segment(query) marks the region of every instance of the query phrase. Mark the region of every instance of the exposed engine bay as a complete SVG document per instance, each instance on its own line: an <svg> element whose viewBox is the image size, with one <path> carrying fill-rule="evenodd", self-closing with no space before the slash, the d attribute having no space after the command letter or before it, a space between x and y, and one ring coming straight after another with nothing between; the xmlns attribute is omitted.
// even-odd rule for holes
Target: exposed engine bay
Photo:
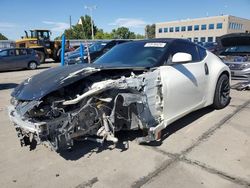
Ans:
<svg viewBox="0 0 250 188"><path fill-rule="evenodd" d="M147 71L143 70L131 70L127 69L121 70L103 70L95 68L85 68L60 79L61 86L51 92L45 92L40 89L40 92L45 94L32 100L24 100L13 97L11 101L12 106L9 107L9 114L11 121L13 121L22 146L30 144L34 140L39 144L43 143L48 144L56 151L70 148L74 145L74 141L80 138L84 140L90 140L102 143L106 140L115 143L119 142L115 132L122 130L145 130L147 133L145 137L138 138L139 143L147 142L159 139L157 129L157 125L163 123L162 110L163 110L162 85L160 73L159 69ZM75 82L68 81L74 78L80 77L84 72L85 76ZM32 78L23 83L27 85L32 81Z"/></svg>

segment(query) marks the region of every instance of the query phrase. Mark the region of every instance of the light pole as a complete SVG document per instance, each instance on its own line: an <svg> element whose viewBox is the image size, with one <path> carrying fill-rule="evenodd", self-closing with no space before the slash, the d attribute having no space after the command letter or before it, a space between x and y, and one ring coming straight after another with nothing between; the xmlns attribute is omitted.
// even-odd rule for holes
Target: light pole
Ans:
<svg viewBox="0 0 250 188"><path fill-rule="evenodd" d="M85 6L84 8L89 10L90 11L91 25L92 41L93 39L94 41L94 31L93 28L94 30L93 25L93 18L92 20L93 15L92 14L93 10L97 8L97 6L95 5L93 6Z"/></svg>

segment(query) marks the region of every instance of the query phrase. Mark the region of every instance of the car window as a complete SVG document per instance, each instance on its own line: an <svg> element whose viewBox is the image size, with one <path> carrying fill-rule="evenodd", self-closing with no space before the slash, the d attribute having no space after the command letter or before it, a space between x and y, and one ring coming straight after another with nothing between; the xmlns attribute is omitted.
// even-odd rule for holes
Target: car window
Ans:
<svg viewBox="0 0 250 188"><path fill-rule="evenodd" d="M0 56L2 57L6 57L8 55L8 51L6 50L2 50L4 51L0 51Z"/></svg>
<svg viewBox="0 0 250 188"><path fill-rule="evenodd" d="M198 51L200 56L200 60L206 59L205 58L207 55L206 50L203 48L199 46L197 46Z"/></svg>
<svg viewBox="0 0 250 188"><path fill-rule="evenodd" d="M172 58L174 55L175 54L179 52L187 53L192 55L192 62L199 62L200 60L200 56L197 49L196 45L191 43L183 42L176 42L172 44L169 48L168 56L167 60L167 64L171 64L172 62Z"/></svg>
<svg viewBox="0 0 250 188"><path fill-rule="evenodd" d="M9 50L9 54L7 55L11 56L15 56L15 51L16 50L13 49Z"/></svg>
<svg viewBox="0 0 250 188"><path fill-rule="evenodd" d="M27 54L32 54L34 50L32 49L28 49L26 50Z"/></svg>
<svg viewBox="0 0 250 188"><path fill-rule="evenodd" d="M27 51L24 49L17 49L16 52L17 57L18 56L23 55L27 55Z"/></svg>
<svg viewBox="0 0 250 188"><path fill-rule="evenodd" d="M97 42L93 44L89 47L89 51L92 52L100 51L108 44L105 42Z"/></svg>

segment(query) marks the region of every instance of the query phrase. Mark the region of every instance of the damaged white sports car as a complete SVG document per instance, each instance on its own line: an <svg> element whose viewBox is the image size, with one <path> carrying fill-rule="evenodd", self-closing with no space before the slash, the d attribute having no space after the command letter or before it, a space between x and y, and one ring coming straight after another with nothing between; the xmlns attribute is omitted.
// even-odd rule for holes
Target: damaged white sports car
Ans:
<svg viewBox="0 0 250 188"><path fill-rule="evenodd" d="M116 132L122 130L130 130L143 129L147 134L143 137L138 138L139 144L160 139L162 130L174 121L195 110L211 105L218 110L225 107L230 103L230 70L219 58L203 48L186 40L178 39L155 39L129 42L119 45L108 52L92 64L81 64L64 67L58 67L47 70L24 81L13 91L9 113L10 118L14 125L22 145L29 145L33 139L38 143L48 143L56 150L71 148L77 138L102 142L106 140L117 143Z"/></svg>

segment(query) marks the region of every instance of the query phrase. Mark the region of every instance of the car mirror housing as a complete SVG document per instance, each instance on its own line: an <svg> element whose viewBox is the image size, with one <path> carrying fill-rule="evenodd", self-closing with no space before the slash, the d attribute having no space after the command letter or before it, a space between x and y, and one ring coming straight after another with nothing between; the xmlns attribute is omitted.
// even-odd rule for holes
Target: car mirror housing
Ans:
<svg viewBox="0 0 250 188"><path fill-rule="evenodd" d="M192 60L192 55L187 53L177 52L179 53L174 54L172 58L172 63L180 63L191 62Z"/></svg>

